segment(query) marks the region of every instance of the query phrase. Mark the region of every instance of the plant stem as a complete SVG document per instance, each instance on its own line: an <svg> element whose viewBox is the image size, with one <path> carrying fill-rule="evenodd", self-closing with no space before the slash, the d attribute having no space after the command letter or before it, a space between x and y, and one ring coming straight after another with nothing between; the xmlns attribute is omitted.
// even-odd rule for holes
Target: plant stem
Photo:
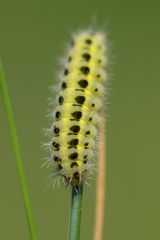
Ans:
<svg viewBox="0 0 160 240"><path fill-rule="evenodd" d="M69 240L79 240L80 238L80 228L81 220L82 204L83 188L83 184L79 185L77 185L72 187L72 191L71 206L70 224L69 235Z"/></svg>
<svg viewBox="0 0 160 240"><path fill-rule="evenodd" d="M36 240L36 233L33 220L32 211L29 198L25 177L23 164L21 156L20 148L16 130L12 109L10 102L7 86L4 75L3 70L2 64L0 61L0 91L2 96L2 100L4 107L10 136L11 140L13 153L16 161L16 164L19 181L22 194L23 198L24 207L29 230L30 236L32 240Z"/></svg>
<svg viewBox="0 0 160 240"><path fill-rule="evenodd" d="M99 145L98 164L98 168L96 192L96 201L95 218L94 235L93 239L96 240L102 240L103 238L104 217L105 211L105 196L106 176L106 150L105 131L105 127L104 116L105 115L101 114L101 119L99 125L99 130L101 134L100 133L99 141Z"/></svg>

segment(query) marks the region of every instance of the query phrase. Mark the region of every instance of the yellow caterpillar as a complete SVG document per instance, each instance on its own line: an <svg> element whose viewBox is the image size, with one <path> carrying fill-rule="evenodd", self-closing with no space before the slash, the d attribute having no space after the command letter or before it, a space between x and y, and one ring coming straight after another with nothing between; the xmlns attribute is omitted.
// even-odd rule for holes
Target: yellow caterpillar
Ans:
<svg viewBox="0 0 160 240"><path fill-rule="evenodd" d="M60 90L57 97L57 105L54 111L54 120L52 126L52 131L50 144L51 158L51 162L54 162L56 173L56 175L60 175L68 183L72 185L76 185L84 182L89 173L92 171L95 146L95 142L97 134L97 125L99 118L99 111L102 107L102 103L104 88L104 83L107 78L105 68L107 63L106 52L106 41L104 33L100 32L86 31L82 31L74 36L65 61L62 77Z"/></svg>

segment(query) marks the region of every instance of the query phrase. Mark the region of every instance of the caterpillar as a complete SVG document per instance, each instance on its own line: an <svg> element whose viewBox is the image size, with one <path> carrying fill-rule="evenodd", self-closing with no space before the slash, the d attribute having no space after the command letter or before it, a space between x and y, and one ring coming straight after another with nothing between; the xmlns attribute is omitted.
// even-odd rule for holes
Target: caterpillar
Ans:
<svg viewBox="0 0 160 240"><path fill-rule="evenodd" d="M96 142L96 138L98 133L97 126L99 119L99 113L103 106L104 84L107 79L107 77L105 69L107 65L106 48L106 41L105 34L102 32L88 30L86 31L82 31L72 37L72 40L65 59L60 81L60 86L58 94L56 98L56 106L53 113L53 122L51 128L51 138L49 143L51 155L50 163L53 163L56 175L63 177L64 182L73 185L77 185L84 182L89 174L92 172L93 166L93 159L95 154Z"/></svg>

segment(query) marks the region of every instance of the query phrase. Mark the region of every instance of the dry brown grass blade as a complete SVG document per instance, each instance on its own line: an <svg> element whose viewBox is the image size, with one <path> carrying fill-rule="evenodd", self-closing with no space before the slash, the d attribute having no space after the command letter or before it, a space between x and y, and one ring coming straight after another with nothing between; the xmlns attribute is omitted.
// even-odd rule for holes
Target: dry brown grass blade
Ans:
<svg viewBox="0 0 160 240"><path fill-rule="evenodd" d="M101 119L99 125L100 136L99 139L99 144L98 163L98 172L97 176L96 193L96 199L95 218L94 236L93 239L96 240L102 240L103 232L104 219L105 205L105 183L106 165L106 150L105 131L105 126L104 117L105 116L101 115Z"/></svg>

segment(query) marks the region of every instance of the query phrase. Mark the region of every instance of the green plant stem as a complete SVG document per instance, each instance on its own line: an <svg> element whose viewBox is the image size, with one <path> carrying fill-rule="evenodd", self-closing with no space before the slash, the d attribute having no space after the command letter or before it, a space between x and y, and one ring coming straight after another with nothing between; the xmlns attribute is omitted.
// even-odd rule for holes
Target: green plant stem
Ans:
<svg viewBox="0 0 160 240"><path fill-rule="evenodd" d="M72 187L71 207L70 223L69 234L69 240L79 240L80 238L80 228L81 220L82 204L83 188L83 184L79 185L77 185Z"/></svg>
<svg viewBox="0 0 160 240"><path fill-rule="evenodd" d="M0 61L0 91L2 96L2 100L4 107L10 136L14 155L16 162L17 171L20 185L23 198L24 207L27 221L31 239L36 240L36 233L33 220L32 211L29 198L25 177L23 164L21 156L20 148L16 130L16 128L15 124L12 110L9 97L7 86L4 75L3 70L2 64Z"/></svg>

